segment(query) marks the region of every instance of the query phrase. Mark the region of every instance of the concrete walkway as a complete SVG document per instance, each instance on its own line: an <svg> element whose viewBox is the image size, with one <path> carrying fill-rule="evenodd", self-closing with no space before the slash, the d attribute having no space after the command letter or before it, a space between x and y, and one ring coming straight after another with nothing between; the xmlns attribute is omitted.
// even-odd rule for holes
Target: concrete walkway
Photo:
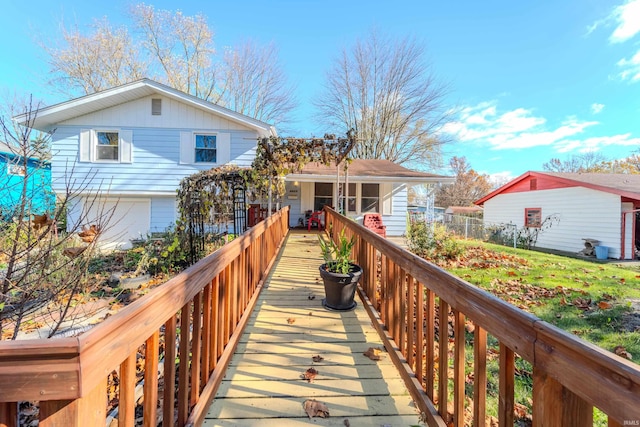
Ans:
<svg viewBox="0 0 640 427"><path fill-rule="evenodd" d="M204 423L205 426L294 426L311 425L334 426L400 426L421 425L415 406L396 369L383 350L381 361L374 361L362 354L370 348L384 348L360 301L356 309L349 312L329 312L321 306L325 291L317 268L322 262L316 234L299 231L292 231L265 287ZM329 418L308 417L303 407L304 402L311 399L327 405ZM318 371L316 378L310 382L300 377L311 367ZM323 360L315 362L313 356L320 356Z"/></svg>

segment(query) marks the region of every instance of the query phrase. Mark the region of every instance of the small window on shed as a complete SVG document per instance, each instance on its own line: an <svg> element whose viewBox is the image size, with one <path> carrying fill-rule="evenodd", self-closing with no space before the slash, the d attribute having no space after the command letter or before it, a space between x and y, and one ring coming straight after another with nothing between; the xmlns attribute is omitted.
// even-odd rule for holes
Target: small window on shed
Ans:
<svg viewBox="0 0 640 427"><path fill-rule="evenodd" d="M525 208L525 227L540 228L542 221L541 208Z"/></svg>
<svg viewBox="0 0 640 427"><path fill-rule="evenodd" d="M530 181L530 190L537 190L537 179L535 178L531 178Z"/></svg>
<svg viewBox="0 0 640 427"><path fill-rule="evenodd" d="M161 105L162 107L161 99L152 99L152 115L161 115Z"/></svg>

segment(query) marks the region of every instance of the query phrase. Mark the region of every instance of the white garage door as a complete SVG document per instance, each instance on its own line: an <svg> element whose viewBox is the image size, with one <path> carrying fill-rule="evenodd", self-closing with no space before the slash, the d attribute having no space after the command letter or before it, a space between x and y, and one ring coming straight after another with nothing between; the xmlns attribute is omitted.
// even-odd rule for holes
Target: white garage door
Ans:
<svg viewBox="0 0 640 427"><path fill-rule="evenodd" d="M108 225L106 227L100 238L99 243L101 247L106 249L127 248L131 248L131 240L146 237L150 227L150 199L120 199L118 200L106 200L101 203L95 203L101 207L92 208L90 217L95 217L99 208L105 215L109 215Z"/></svg>

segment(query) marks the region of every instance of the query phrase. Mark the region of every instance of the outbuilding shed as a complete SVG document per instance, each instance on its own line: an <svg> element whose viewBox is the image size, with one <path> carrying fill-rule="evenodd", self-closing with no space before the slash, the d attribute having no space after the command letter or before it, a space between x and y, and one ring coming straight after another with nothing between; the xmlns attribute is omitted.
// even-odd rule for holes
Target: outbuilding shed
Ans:
<svg viewBox="0 0 640 427"><path fill-rule="evenodd" d="M585 238L597 242L597 245L608 247L608 258L625 259L634 259L640 246L640 236L638 232L640 203L640 175L621 174L535 172L530 170L474 203L484 207L484 221L489 224L504 223L511 223L519 227L541 227L545 219L553 217L558 221L539 235L536 246L570 252L580 252L585 246Z"/></svg>

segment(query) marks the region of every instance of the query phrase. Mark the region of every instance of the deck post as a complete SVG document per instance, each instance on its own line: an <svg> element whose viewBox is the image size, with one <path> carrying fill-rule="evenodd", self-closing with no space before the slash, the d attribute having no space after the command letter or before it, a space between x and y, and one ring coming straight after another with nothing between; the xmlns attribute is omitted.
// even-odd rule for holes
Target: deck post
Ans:
<svg viewBox="0 0 640 427"><path fill-rule="evenodd" d="M99 382L92 391L80 398L74 400L40 401L40 427L72 427L95 426L103 424L106 417L107 395L107 382L106 378Z"/></svg>
<svg viewBox="0 0 640 427"><path fill-rule="evenodd" d="M17 427L17 402L0 402L0 427Z"/></svg>
<svg viewBox="0 0 640 427"><path fill-rule="evenodd" d="M564 387L560 383L540 369L534 368L533 381L533 426L536 427L562 425L563 426L573 426L577 427L593 425L593 407L569 390Z"/></svg>

